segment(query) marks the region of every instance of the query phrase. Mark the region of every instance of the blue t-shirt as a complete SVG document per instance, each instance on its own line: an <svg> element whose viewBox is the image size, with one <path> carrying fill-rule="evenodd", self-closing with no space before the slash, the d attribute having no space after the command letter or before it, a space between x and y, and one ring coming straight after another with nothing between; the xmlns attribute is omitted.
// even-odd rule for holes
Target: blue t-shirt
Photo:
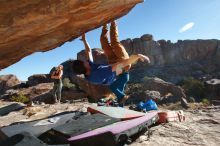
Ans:
<svg viewBox="0 0 220 146"><path fill-rule="evenodd" d="M111 85L113 83L116 78L116 72L112 72L112 68L111 65L101 64L96 64L92 62L89 61L89 64L91 68L90 73L90 75L87 75L86 78L88 81L94 84L96 84Z"/></svg>

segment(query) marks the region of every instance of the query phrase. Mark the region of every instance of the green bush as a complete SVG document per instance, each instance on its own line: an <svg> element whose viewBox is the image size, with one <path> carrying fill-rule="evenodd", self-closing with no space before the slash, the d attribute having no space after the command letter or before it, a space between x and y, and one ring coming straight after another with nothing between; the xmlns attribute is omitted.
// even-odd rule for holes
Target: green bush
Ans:
<svg viewBox="0 0 220 146"><path fill-rule="evenodd" d="M10 98L11 101L20 102L22 103L26 103L30 101L31 100L27 97L21 94L17 95L15 95Z"/></svg>
<svg viewBox="0 0 220 146"><path fill-rule="evenodd" d="M185 80L181 83L182 85L182 87L185 91L188 96L190 96L194 97L198 99L202 99L204 97L205 89L204 83L200 81L193 78L190 78Z"/></svg>
<svg viewBox="0 0 220 146"><path fill-rule="evenodd" d="M63 87L65 87L69 89L72 88L76 88L75 84L72 84L69 78L64 78L63 81Z"/></svg>
<svg viewBox="0 0 220 146"><path fill-rule="evenodd" d="M210 101L208 99L204 98L202 99L202 103L206 105L210 105Z"/></svg>
<svg viewBox="0 0 220 146"><path fill-rule="evenodd" d="M152 79L152 77L146 76L142 78L142 81L145 82L150 79Z"/></svg>

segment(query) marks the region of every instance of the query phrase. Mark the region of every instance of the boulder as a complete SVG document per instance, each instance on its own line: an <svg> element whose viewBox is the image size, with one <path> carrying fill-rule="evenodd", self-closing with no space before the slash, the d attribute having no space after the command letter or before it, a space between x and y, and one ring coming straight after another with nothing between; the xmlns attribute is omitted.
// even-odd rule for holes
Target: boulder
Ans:
<svg viewBox="0 0 220 146"><path fill-rule="evenodd" d="M72 83L76 82L75 77L74 79L74 74L72 70L72 64L74 60L72 59L70 59L66 61L60 64L63 65L63 74L62 78L65 79L65 78L69 78L71 82L74 82ZM52 71L56 68L55 67L51 69L50 73L51 75Z"/></svg>
<svg viewBox="0 0 220 146"><path fill-rule="evenodd" d="M161 95L160 96L160 92L156 91L151 91L147 90L145 91L146 99L152 99L156 100L160 99Z"/></svg>
<svg viewBox="0 0 220 146"><path fill-rule="evenodd" d="M0 99L4 99L8 100L9 99L13 96L15 96L19 95L19 91L15 89L8 89L10 90L6 90L5 93L0 95Z"/></svg>
<svg viewBox="0 0 220 146"><path fill-rule="evenodd" d="M207 97L211 100L220 100L220 79L212 79L205 82L206 93L206 97Z"/></svg>
<svg viewBox="0 0 220 146"><path fill-rule="evenodd" d="M52 100L52 95L47 93L50 93L52 91L53 87L53 83L43 83L39 84L35 86L33 86L28 88L18 89L19 90L19 94L23 95L27 97L31 100L36 101L34 100L43 101L47 100L47 98L51 98ZM45 96L46 95L48 96Z"/></svg>
<svg viewBox="0 0 220 146"><path fill-rule="evenodd" d="M61 101L74 100L83 99L88 97L87 93L81 91L73 90L62 90L62 96Z"/></svg>
<svg viewBox="0 0 220 146"><path fill-rule="evenodd" d="M35 74L37 75L33 75L29 77L28 78L27 85L30 86L35 86L41 83L47 83L51 82L50 78L48 74Z"/></svg>
<svg viewBox="0 0 220 146"><path fill-rule="evenodd" d="M72 83L77 83L77 80L72 70L72 64L74 60L72 59L70 59L66 61L60 64L63 65L63 74L62 79L65 80L63 79L68 78L71 82ZM55 69L55 67L54 67L50 70L49 74L51 75L52 73Z"/></svg>
<svg viewBox="0 0 220 146"><path fill-rule="evenodd" d="M161 96L168 97L169 97L169 102L176 103L174 102L182 101L182 98L186 98L186 95L183 89L180 87L168 82L166 82L158 78L151 78L147 80L146 79L144 83L143 84L145 89L148 90L159 91L161 95ZM173 98L170 98L171 97Z"/></svg>
<svg viewBox="0 0 220 146"><path fill-rule="evenodd" d="M159 102L162 98L160 94L160 92L156 91L152 91L148 90L144 91L140 91L143 90L139 88L139 89L134 91L134 92L129 94L130 97L128 101L126 102L129 103L138 103L142 101L143 103L143 101L147 101L147 100L151 99L158 103L159 103Z"/></svg>
<svg viewBox="0 0 220 146"><path fill-rule="evenodd" d="M0 97L3 98L6 100L11 100L11 98L12 96L17 97L21 95L25 97L26 97L32 101L39 101L49 103L53 103L53 97L51 93L51 92L53 88L53 83L41 83L37 85L25 88L11 89L8 90Z"/></svg>
<svg viewBox="0 0 220 146"><path fill-rule="evenodd" d="M77 83L82 90L86 92L89 97L93 99L93 101L96 101L106 96L106 97L112 94L112 93L109 88L108 86L102 85L96 85L89 82L83 78L81 77L77 77Z"/></svg>
<svg viewBox="0 0 220 146"><path fill-rule="evenodd" d="M36 102L53 103L54 103L54 99L52 93L53 85L55 84L51 83L40 83L35 86L27 87L29 88L12 89L6 91L2 98L6 99L6 100L11 98L13 96L17 97L15 96L23 95L32 101ZM74 100L86 98L88 97L88 94L82 91L78 90L74 88L67 88L63 86L62 91L62 96L61 101Z"/></svg>
<svg viewBox="0 0 220 146"><path fill-rule="evenodd" d="M92 53L94 61L94 63L101 64L105 64L109 63L107 61L107 59L105 55L103 50L102 49L94 48L93 50L92 48ZM85 50L83 50L78 53L77 54L77 59L80 60L85 61L87 60L85 54Z"/></svg>
<svg viewBox="0 0 220 146"><path fill-rule="evenodd" d="M0 70L12 64L17 62L24 57L31 54L35 52L44 52L58 47L65 43L65 42L70 41L80 36L85 33L113 20L121 17L125 15L137 4L144 1L142 0L80 0L28 0L30 1L22 0L0 0L0 5Z"/></svg>
<svg viewBox="0 0 220 146"><path fill-rule="evenodd" d="M4 94L5 91L12 88L21 83L17 77L14 75L11 74L7 75L1 75L0 78L0 94Z"/></svg>

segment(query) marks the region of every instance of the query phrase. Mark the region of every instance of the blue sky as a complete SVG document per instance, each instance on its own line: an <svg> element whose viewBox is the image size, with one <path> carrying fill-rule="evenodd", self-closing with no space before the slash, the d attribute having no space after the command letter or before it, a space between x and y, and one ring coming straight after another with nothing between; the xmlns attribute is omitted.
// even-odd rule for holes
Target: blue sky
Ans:
<svg viewBox="0 0 220 146"><path fill-rule="evenodd" d="M118 20L119 30L119 36L121 40L129 38L134 38L142 36L144 34L153 34L155 40L165 39L174 42L178 40L191 39L220 39L220 0L145 0L145 2L136 6L129 14ZM19 62L7 68L0 71L0 75L9 74L13 74L17 75L20 80L27 80L27 77L34 74L48 73L52 67L57 65L69 59L75 59L77 52L85 48L79 39L75 39L74 41L66 43L62 46L51 51L46 52L42 53L35 53L31 55L26 57ZM96 47L100 47L99 38L101 32L99 28L88 33L87 34L87 38L92 48Z"/></svg>

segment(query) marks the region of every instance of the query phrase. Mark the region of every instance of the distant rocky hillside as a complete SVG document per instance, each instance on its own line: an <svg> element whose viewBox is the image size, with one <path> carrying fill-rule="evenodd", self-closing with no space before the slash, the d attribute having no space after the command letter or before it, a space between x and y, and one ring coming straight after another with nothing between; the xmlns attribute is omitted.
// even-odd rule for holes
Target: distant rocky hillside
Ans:
<svg viewBox="0 0 220 146"><path fill-rule="evenodd" d="M144 54L150 57L151 61L151 66L162 66L166 65L185 64L195 62L213 61L213 63L219 66L220 66L220 40L213 39L207 40L200 40L202 39L194 40L178 40L178 42L174 43L172 43L169 39L168 41L164 40L161 40L157 41L153 40L153 36L149 34L146 34L138 38L122 40L121 42L124 46L129 54L129 55L136 54L140 54L138 53ZM103 51L96 48L96 49L93 50L93 54L95 62L99 63L102 62L106 62L103 52ZM85 60L84 51L82 51L78 53L77 58L80 59Z"/></svg>
<svg viewBox="0 0 220 146"><path fill-rule="evenodd" d="M168 40L168 41L164 40L154 41L152 35L146 34L139 38L132 39L128 39L121 41L130 55L132 54L136 54L140 53L145 54L149 56L151 60L151 65L166 65L179 64L188 63L194 61L203 61L208 59L215 60L218 65L220 64L220 40L213 40L215 39L209 40L179 40L178 42L174 43Z"/></svg>

